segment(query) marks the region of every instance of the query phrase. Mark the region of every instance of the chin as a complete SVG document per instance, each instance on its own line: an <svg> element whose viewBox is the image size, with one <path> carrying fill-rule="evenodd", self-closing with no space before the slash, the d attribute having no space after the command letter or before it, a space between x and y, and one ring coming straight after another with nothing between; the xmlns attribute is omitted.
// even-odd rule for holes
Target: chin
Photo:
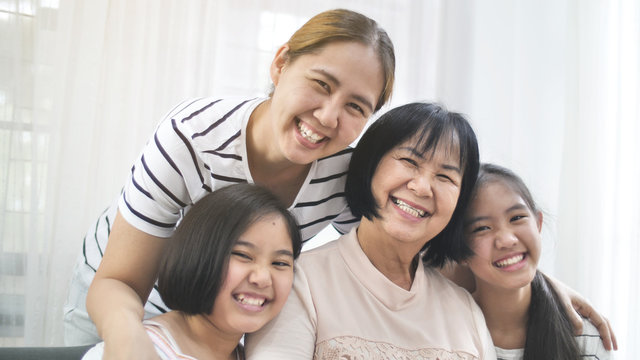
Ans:
<svg viewBox="0 0 640 360"><path fill-rule="evenodd" d="M309 164L318 159L322 157L320 153L314 151L310 151L297 151L289 152L285 154L285 158L290 162L294 164L301 165L305 165Z"/></svg>
<svg viewBox="0 0 640 360"><path fill-rule="evenodd" d="M240 326L238 326L238 330L243 333L252 333L262 328L268 322L250 322L243 324Z"/></svg>

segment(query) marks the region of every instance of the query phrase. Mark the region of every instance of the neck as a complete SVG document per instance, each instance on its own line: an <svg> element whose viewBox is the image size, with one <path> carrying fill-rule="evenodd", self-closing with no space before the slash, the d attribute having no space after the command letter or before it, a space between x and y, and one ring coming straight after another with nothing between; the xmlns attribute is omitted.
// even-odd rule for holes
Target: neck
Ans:
<svg viewBox="0 0 640 360"><path fill-rule="evenodd" d="M287 206L293 202L309 171L311 164L296 164L288 160L280 150L276 138L264 135L272 133L272 122L269 117L270 99L259 105L253 112L248 122L246 134L247 160L252 177L255 183L262 185L271 190Z"/></svg>
<svg viewBox="0 0 640 360"><path fill-rule="evenodd" d="M416 269L419 261L419 248L398 241L376 227L374 222L362 217L357 233L359 243L364 253L375 267L391 281L400 287L406 290L410 290L413 283Z"/></svg>
<svg viewBox="0 0 640 360"><path fill-rule="evenodd" d="M238 333L230 334L217 327L205 315L187 315L178 311L172 311L154 318L154 320L160 322L168 328L183 353L201 359L207 359L224 360L236 358L235 352L243 333Z"/></svg>
<svg viewBox="0 0 640 360"><path fill-rule="evenodd" d="M482 310L489 330L493 339L494 345L506 349L515 349L524 348L526 340L526 333L529 307L531 302L531 288L530 284L524 287L516 289L512 289L496 288L486 284L476 278L476 290L473 294L474 299Z"/></svg>
<svg viewBox="0 0 640 360"><path fill-rule="evenodd" d="M273 174L278 174L291 168L302 167L289 161L279 149L279 145L276 138L270 135L273 131L273 122L270 116L270 111L271 99L261 102L252 113L248 122L246 132L246 139L247 153L250 167L252 171L255 169Z"/></svg>

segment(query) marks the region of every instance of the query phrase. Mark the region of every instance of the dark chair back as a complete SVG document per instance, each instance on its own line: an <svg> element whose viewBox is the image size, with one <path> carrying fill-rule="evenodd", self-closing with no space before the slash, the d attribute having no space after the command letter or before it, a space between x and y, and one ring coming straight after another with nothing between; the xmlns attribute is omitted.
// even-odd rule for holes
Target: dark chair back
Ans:
<svg viewBox="0 0 640 360"><path fill-rule="evenodd" d="M82 346L54 347L0 347L0 360L80 360L83 356L93 345L84 345Z"/></svg>

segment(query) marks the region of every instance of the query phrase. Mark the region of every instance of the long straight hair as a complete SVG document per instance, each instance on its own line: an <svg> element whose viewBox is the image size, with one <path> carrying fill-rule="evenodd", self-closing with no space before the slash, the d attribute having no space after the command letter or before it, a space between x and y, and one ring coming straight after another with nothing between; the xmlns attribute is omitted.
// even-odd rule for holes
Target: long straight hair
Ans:
<svg viewBox="0 0 640 360"><path fill-rule="evenodd" d="M561 305L558 295L538 270L531 284L531 304L529 308L529 318L527 326L527 334L524 352L524 360L553 359L581 359L580 350L575 340L571 323L565 310Z"/></svg>
<svg viewBox="0 0 640 360"><path fill-rule="evenodd" d="M573 333L573 329L566 312L553 288L538 270L531 283L531 301L528 313L527 331L523 360L556 359L581 359L581 354ZM540 211L529 190L522 179L509 169L493 164L485 163L481 165L473 196L484 186L490 183L500 182L506 185L522 198L531 212L535 215Z"/></svg>

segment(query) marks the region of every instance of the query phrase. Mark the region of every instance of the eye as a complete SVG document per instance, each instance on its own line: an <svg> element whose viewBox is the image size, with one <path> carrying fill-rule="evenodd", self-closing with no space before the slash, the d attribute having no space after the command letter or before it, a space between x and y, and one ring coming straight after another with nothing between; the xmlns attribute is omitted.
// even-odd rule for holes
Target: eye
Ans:
<svg viewBox="0 0 640 360"><path fill-rule="evenodd" d="M231 255L245 261L249 261L252 260L251 256L248 255L248 254L238 251L233 251L232 250Z"/></svg>
<svg viewBox="0 0 640 360"><path fill-rule="evenodd" d="M331 91L331 89L329 85L325 82L321 80L317 79L313 80L322 88L327 92L330 93Z"/></svg>
<svg viewBox="0 0 640 360"><path fill-rule="evenodd" d="M348 106L352 108L358 112L363 116L366 116L364 110L357 104L353 103L349 103Z"/></svg>
<svg viewBox="0 0 640 360"><path fill-rule="evenodd" d="M414 167L418 167L419 165L417 161L411 158L405 157L403 157L399 159L399 160L408 164Z"/></svg>
<svg viewBox="0 0 640 360"><path fill-rule="evenodd" d="M441 179L449 182L454 183L454 181L449 175L445 174L438 174L437 177Z"/></svg>
<svg viewBox="0 0 640 360"><path fill-rule="evenodd" d="M489 226L483 225L482 226L478 226L472 229L471 233L477 233L485 231L490 229Z"/></svg>
<svg viewBox="0 0 640 360"><path fill-rule="evenodd" d="M291 267L291 264L289 262L285 261L274 261L272 264L277 267L283 267L281 268Z"/></svg>
<svg viewBox="0 0 640 360"><path fill-rule="evenodd" d="M510 219L511 222L515 222L519 220L523 219L527 217L526 215L514 215L516 216L512 216Z"/></svg>

